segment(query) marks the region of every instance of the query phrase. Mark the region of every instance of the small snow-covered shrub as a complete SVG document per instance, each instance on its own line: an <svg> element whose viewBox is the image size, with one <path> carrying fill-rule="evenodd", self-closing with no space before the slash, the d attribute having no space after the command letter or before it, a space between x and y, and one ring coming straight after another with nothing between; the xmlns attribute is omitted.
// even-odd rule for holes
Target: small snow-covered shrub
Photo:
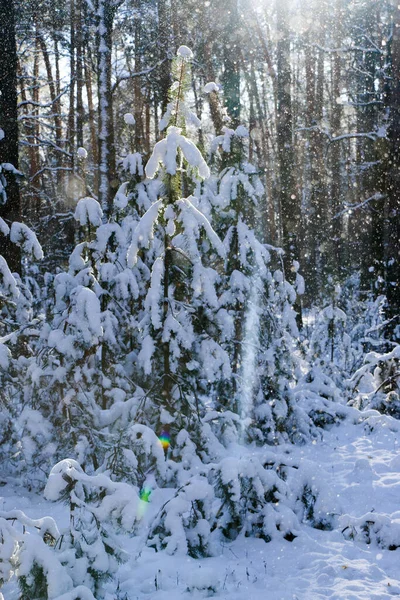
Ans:
<svg viewBox="0 0 400 600"><path fill-rule="evenodd" d="M296 410L301 411L304 417L303 421L308 428L310 437L317 437L319 428L328 428L344 419L346 415L345 400L341 391L335 383L333 379L328 375L320 365L313 365L305 375L301 377L293 391Z"/></svg>
<svg viewBox="0 0 400 600"><path fill-rule="evenodd" d="M93 476L86 475L78 463L70 458L54 466L51 472L44 492L47 499L54 501L63 500L69 502L70 512L70 528L64 533L59 545L60 559L70 574L75 586L83 586L92 592L97 600L103 598L105 593L104 584L115 575L119 563L125 559L125 555L119 547L110 525L131 531L136 523L139 513L138 508L139 500L136 490L128 484L112 482L110 478L104 474Z"/></svg>
<svg viewBox="0 0 400 600"><path fill-rule="evenodd" d="M217 572L210 568L199 566L199 568L191 573L186 582L187 586L186 591L192 594L198 592L198 591L206 593L208 597L215 595L220 590L220 579Z"/></svg>
<svg viewBox="0 0 400 600"><path fill-rule="evenodd" d="M158 551L164 549L169 553L186 553L194 557L214 555L222 541L233 541L240 535L259 537L267 542L277 537L281 537L290 542L299 534L300 526L303 522L320 529L329 529L331 525L330 515L325 513L313 480L312 467L308 464L302 465L285 455L275 456L268 454L240 458L228 457L215 464L203 467L203 474L192 476L161 509L150 529L147 544Z"/></svg>
<svg viewBox="0 0 400 600"><path fill-rule="evenodd" d="M210 535L214 520L213 518L212 505L214 498L214 490L205 477L195 476L177 491L174 497L163 506L152 525L148 537L147 544L158 551L164 549L170 554L187 554L195 558L213 555L210 539Z"/></svg>
<svg viewBox="0 0 400 600"><path fill-rule="evenodd" d="M247 536L253 536L261 538L268 542L278 533L290 541L296 536L298 525L297 517L291 509L283 501L289 491L285 482L284 468L274 464L274 469L267 463L263 465L258 458L242 459L238 460L230 457L225 459L211 470L211 480L214 484L216 496L220 501L220 505L216 514L216 526L227 540L234 540L242 531Z"/></svg>
<svg viewBox="0 0 400 600"><path fill-rule="evenodd" d="M365 356L363 364L354 374L349 381L348 384L353 393L353 398L350 403L357 408L362 409L373 408L384 414L388 414L398 419L400 418L400 345L395 345L391 351L386 353L370 352Z"/></svg>
<svg viewBox="0 0 400 600"><path fill-rule="evenodd" d="M346 539L357 540L369 544L375 544L382 548L391 550L395 550L400 547L400 513L396 513L390 517L386 515L372 512L357 518L345 515L339 518L339 525L343 534Z"/></svg>

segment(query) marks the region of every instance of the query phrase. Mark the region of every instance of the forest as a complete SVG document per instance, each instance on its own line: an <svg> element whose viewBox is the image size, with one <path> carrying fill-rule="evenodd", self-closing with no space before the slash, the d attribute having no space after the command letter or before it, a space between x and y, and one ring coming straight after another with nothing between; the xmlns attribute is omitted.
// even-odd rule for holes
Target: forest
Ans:
<svg viewBox="0 0 400 600"><path fill-rule="evenodd" d="M206 597L235 600L384 600L400 594L400 575L396 562L400 548L400 459L400 6L393 0L157 0L0 0L0 600L199 600Z"/></svg>

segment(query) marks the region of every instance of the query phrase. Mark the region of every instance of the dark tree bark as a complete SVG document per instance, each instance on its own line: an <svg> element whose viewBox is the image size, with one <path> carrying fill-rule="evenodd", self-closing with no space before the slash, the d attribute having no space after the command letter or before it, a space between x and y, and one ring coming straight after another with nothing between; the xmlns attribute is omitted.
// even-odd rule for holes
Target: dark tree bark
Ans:
<svg viewBox="0 0 400 600"><path fill-rule="evenodd" d="M222 78L225 104L229 116L232 120L232 127L235 128L240 124L240 59L241 51L239 35L239 22L238 5L237 0L220 0L220 8L223 12L223 20L224 24L223 35L223 62L224 70Z"/></svg>
<svg viewBox="0 0 400 600"><path fill-rule="evenodd" d="M84 50L83 45L84 24L83 17L83 11L82 0L78 0L76 7L76 13L75 17L76 25L76 82L77 89L76 106L76 139L78 148L84 146L84 117L85 115L83 99L84 75L83 54Z"/></svg>
<svg viewBox="0 0 400 600"><path fill-rule="evenodd" d="M387 164L386 189L387 198L386 203L387 226L385 243L387 272L387 296L389 307L389 314L391 318L398 317L392 324L399 324L400 300L400 7L395 3L393 19L393 35L391 47L391 84L389 93L386 100L390 111L390 123L388 133L389 148Z"/></svg>
<svg viewBox="0 0 400 600"><path fill-rule="evenodd" d="M341 197L342 188L341 185L341 155L342 145L340 142L332 143L330 154L330 168L331 172L330 193L331 216L334 217L331 222L331 229L330 242L328 257L330 265L330 271L336 277L340 278L344 264L343 247L343 218L338 216L342 208ZM342 115L343 111L342 106L339 100L341 94L342 74L342 59L339 52L334 52L332 60L331 123L331 132L332 136L337 136L341 134ZM342 29L341 25L343 17L342 0L337 0L335 14L335 47L339 47L342 43Z"/></svg>
<svg viewBox="0 0 400 600"><path fill-rule="evenodd" d="M321 25L324 21L325 15L324 8L321 4L319 13L320 21L315 28L311 25L305 36L305 56L306 98L305 125L309 128L308 139L308 146L305 158L308 162L307 169L307 184L309 191L309 196L306 210L303 214L304 233L303 248L310 259L305 261L303 274L307 282L307 296L312 301L323 291L323 282L326 269L326 252L321 251L326 237L326 226L328 210L328 204L326 184L326 171L324 157L324 139L320 130L323 113L323 100L325 80L324 57L324 52L313 47L313 43L316 38L322 48L325 41L325 31ZM316 4L312 4L312 8L316 9Z"/></svg>
<svg viewBox="0 0 400 600"><path fill-rule="evenodd" d="M277 0L277 25L278 33L277 56L277 140L279 175L279 192L282 228L282 244L285 251L285 264L287 275L290 273L293 259L298 259L297 240L297 232L300 220L298 202L295 195L294 174L293 122L292 115L291 82L290 39L288 24L288 7L287 0Z"/></svg>
<svg viewBox="0 0 400 600"><path fill-rule="evenodd" d="M295 160L293 142L293 123L291 89L290 36L288 6L288 0L276 0L278 41L277 46L277 145L278 154L280 214L282 227L282 245L285 252L284 257L285 276L290 283L295 283L295 272L293 268L293 261L299 261L299 242L298 237L301 223L300 204L295 184L294 175ZM298 324L301 325L301 307L299 303L296 307L298 318Z"/></svg>
<svg viewBox="0 0 400 600"><path fill-rule="evenodd" d="M117 4L109 0L98 0L97 7L97 15L98 19L97 26L98 88L99 145L99 201L107 217L111 209L113 198L118 182L116 178L116 161L114 140L113 109L113 97L111 80L113 27Z"/></svg>
<svg viewBox="0 0 400 600"><path fill-rule="evenodd" d="M70 156L70 166L73 171L75 164L75 152L74 154L76 128L75 119L75 98L76 76L76 63L75 59L76 45L76 34L75 11L75 0L70 0L70 79L69 102L68 127L67 137Z"/></svg>
<svg viewBox="0 0 400 600"><path fill-rule="evenodd" d="M158 34L159 60L163 61L159 70L157 85L157 94L159 102L161 105L161 111L162 115L165 113L169 99L169 89L172 83L171 76L170 43L170 39L169 26L170 22L166 0L157 0Z"/></svg>
<svg viewBox="0 0 400 600"><path fill-rule="evenodd" d="M133 82L134 90L134 115L135 121L134 140L134 152L143 152L144 146L143 108L142 79L140 76L134 78ZM136 17L134 26L135 46L135 71L138 72L142 71L141 32L142 20L140 15L141 11L141 0L135 0Z"/></svg>
<svg viewBox="0 0 400 600"><path fill-rule="evenodd" d="M17 170L19 163L18 147L17 78L17 55L15 31L15 6L13 0L0 0L0 127L4 133L4 137L0 142L0 163L11 163ZM4 205L0 205L0 215L10 226L13 221L19 221L21 216L21 210L19 188L15 176L7 173L7 186L6 190L7 196L7 201ZM7 261L11 271L21 273L21 255L18 247L10 242L9 238L0 234L0 253Z"/></svg>

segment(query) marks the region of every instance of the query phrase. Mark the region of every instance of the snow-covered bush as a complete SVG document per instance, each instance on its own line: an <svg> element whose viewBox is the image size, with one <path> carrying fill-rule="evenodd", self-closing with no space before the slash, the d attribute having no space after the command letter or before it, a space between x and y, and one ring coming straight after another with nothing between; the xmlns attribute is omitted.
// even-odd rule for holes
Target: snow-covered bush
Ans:
<svg viewBox="0 0 400 600"><path fill-rule="evenodd" d="M350 404L361 409L370 408L374 408L380 412L390 415L398 419L400 418L400 346L396 344L391 352L381 353L374 351L366 354L362 365L353 375L348 383L353 395Z"/></svg>
<svg viewBox="0 0 400 600"><path fill-rule="evenodd" d="M306 522L319 529L329 529L330 518L318 503L319 494L315 484L310 463L300 464L289 456L266 453L253 456L236 457L228 456L220 462L201 467L202 473L194 475L176 491L175 495L162 506L151 527L146 543L158 551L164 549L169 553L188 553L192 557L211 556L219 551L220 543L232 541L241 535L258 537L268 542L277 537L292 541L299 534L301 522Z"/></svg>
<svg viewBox="0 0 400 600"><path fill-rule="evenodd" d="M226 256L224 272L219 282L220 319L224 321L221 346L228 352L233 376L227 381L209 382L208 395L212 397L217 411L229 411L239 415L242 423L241 437L263 443L276 443L278 439L302 441L310 435L307 427L297 421L299 416L296 411L291 390L296 382L298 367L296 355L296 346L298 335L294 306L297 291L302 292L302 277L298 274L298 291L287 282L282 271L282 251L262 242L254 228L259 216L257 207L264 192L257 169L246 160L246 146L249 136L245 127L240 126L235 130L224 127L223 134L214 141L213 150L221 169L214 186L206 187L201 198L202 204L211 215L215 215L219 234L223 236Z"/></svg>
<svg viewBox="0 0 400 600"><path fill-rule="evenodd" d="M39 351L39 334L38 330L42 317L39 313L40 299L33 296L29 283L17 273L12 273L4 257L0 255L0 407L1 411L0 426L0 454L2 467L6 470L23 471L23 466L20 460L21 445L19 441L21 425L19 418L24 405L25 384L26 372L35 353ZM9 225L0 217L0 236L8 236L11 242L20 248L23 263L33 260L41 260L43 256L42 249L34 232L23 223L14 222ZM5 172L11 172L15 175L22 175L11 164L0 164L0 203L4 204L7 200ZM32 286L37 293L39 286Z"/></svg>
<svg viewBox="0 0 400 600"><path fill-rule="evenodd" d="M78 463L72 459L66 459L54 466L50 474L44 493L46 498L53 501L68 501L70 511L70 527L62 535L57 547L57 555L76 587L82 586L92 592L96 600L103 598L106 593L107 581L115 575L119 563L126 559L126 555L119 547L113 532L121 528L125 531L132 531L138 518L140 500L135 489L128 484L114 482L105 474L94 476L87 476Z"/></svg>

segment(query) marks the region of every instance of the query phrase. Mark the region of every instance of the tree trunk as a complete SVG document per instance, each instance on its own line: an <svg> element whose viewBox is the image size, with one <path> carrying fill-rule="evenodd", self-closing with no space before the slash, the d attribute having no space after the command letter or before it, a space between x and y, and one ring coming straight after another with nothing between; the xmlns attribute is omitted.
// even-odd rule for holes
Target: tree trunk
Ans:
<svg viewBox="0 0 400 600"><path fill-rule="evenodd" d="M92 61L91 60L91 51L88 45L84 53L84 62L85 80L88 104L90 134L92 158L93 165L97 168L98 162L98 152L97 135L95 119L95 111L93 97L92 77L91 68ZM98 194L98 182L97 171L94 174L94 191L97 196Z"/></svg>
<svg viewBox="0 0 400 600"><path fill-rule="evenodd" d="M387 227L385 239L387 272L387 296L389 307L389 317L396 318L393 322L393 330L395 325L399 325L400 299L400 191L400 7L396 2L393 17L393 37L391 45L392 75L390 90L386 101L390 111L390 123L388 131L389 153L387 164L386 190L387 198L386 203Z"/></svg>
<svg viewBox="0 0 400 600"><path fill-rule="evenodd" d="M83 19L83 13L82 0L77 0L76 9L76 16L75 20L76 24L76 84L77 88L76 101L76 139L78 147L83 147L84 143L83 127L84 121L83 89L84 84L83 69L83 28L84 24Z"/></svg>
<svg viewBox="0 0 400 600"><path fill-rule="evenodd" d="M18 143L17 78L17 53L15 31L15 9L14 0L0 0L0 127L4 133L4 137L0 142L0 163L11 163L17 169L19 165ZM15 176L11 174L6 174L7 184L7 200L5 204L0 204L0 215L10 226L13 221L21 221L21 209L19 189ZM21 256L19 248L10 242L9 238L0 234L0 253L6 260L12 272L21 272Z"/></svg>
<svg viewBox="0 0 400 600"><path fill-rule="evenodd" d="M240 54L239 25L239 18L237 0L220 0L220 6L223 12L224 24L222 39L223 41L223 60L224 70L222 78L225 104L228 114L232 121L231 127L236 128L240 123Z"/></svg>
<svg viewBox="0 0 400 600"><path fill-rule="evenodd" d="M68 125L68 130L67 134L68 146L70 154L70 166L73 171L75 164L75 155L74 151L75 141L75 96L76 74L76 63L75 58L76 42L75 19L75 0L70 0L70 79L69 102Z"/></svg>
<svg viewBox="0 0 400 600"><path fill-rule="evenodd" d="M336 278L340 278L344 267L343 246L343 217L337 216L340 212L342 207L341 200L341 174L342 170L341 163L341 158L342 142L334 142L331 147L330 156L330 195L331 217L334 217L331 222L330 242L329 247L330 271ZM342 107L340 102L342 69L342 59L339 52L334 52L332 62L332 80L331 103L331 135L334 137L341 134ZM343 16L342 5L342 0L337 0L335 14L335 47L339 47L342 43L342 31L341 24Z"/></svg>
<svg viewBox="0 0 400 600"><path fill-rule="evenodd" d="M139 76L133 78L134 94L134 107L135 129L134 140L135 138L134 149L135 152L143 152L144 139L143 122L143 105L142 84L141 77ZM135 72L137 73L141 71L142 67L140 42L141 42L141 19L140 14L141 4L141 0L135 0L136 19L135 20Z"/></svg>
<svg viewBox="0 0 400 600"><path fill-rule="evenodd" d="M284 257L285 276L290 283L295 283L295 272L293 268L293 261L299 261L298 235L300 228L300 208L299 199L295 189L294 170L295 164L293 142L293 126L291 88L290 37L288 7L288 0L276 0L278 39L277 52L277 139L279 178L279 194L282 229L282 245L285 252ZM301 307L297 304L298 322L301 326Z"/></svg>
<svg viewBox="0 0 400 600"><path fill-rule="evenodd" d="M114 140L113 111L113 101L111 80L113 24L115 9L111 0L98 0L97 9L98 22L97 27L98 80L99 150L99 193L98 198L106 217L110 214L115 189L118 184L116 177L116 164Z"/></svg>
<svg viewBox="0 0 400 600"><path fill-rule="evenodd" d="M158 44L160 49L159 56L160 60L164 61L160 67L158 79L158 99L161 106L161 112L163 116L165 113L169 99L169 89L172 82L171 79L171 61L169 57L169 48L170 44L169 25L168 13L166 0L157 0L158 26Z"/></svg>

